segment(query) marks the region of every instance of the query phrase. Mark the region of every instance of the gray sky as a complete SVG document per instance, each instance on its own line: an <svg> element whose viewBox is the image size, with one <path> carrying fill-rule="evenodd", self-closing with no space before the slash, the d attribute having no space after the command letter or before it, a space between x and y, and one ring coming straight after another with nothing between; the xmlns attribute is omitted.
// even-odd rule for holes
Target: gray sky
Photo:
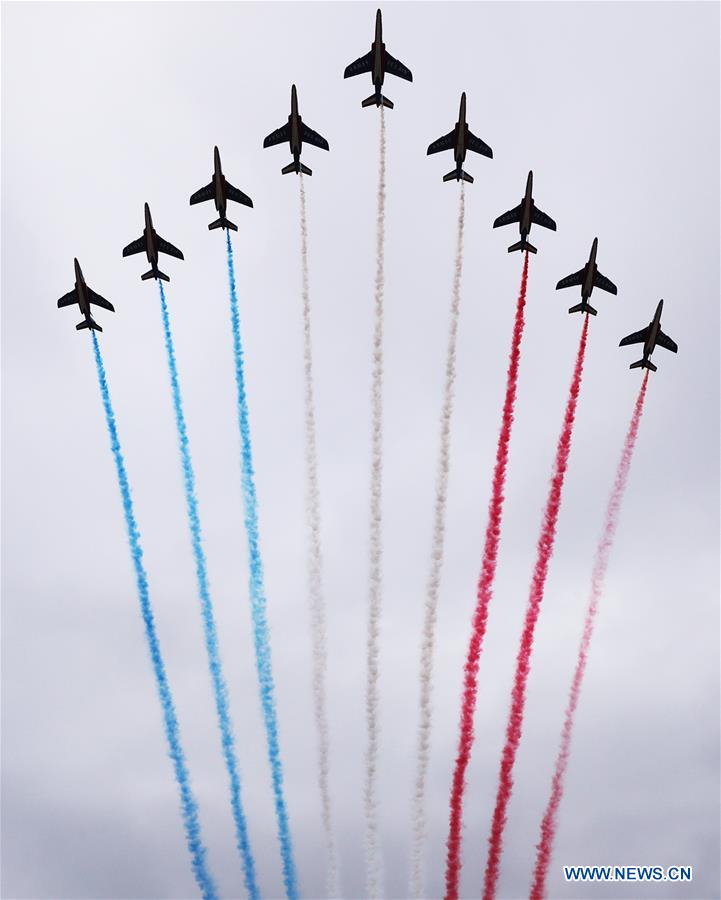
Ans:
<svg viewBox="0 0 721 900"><path fill-rule="evenodd" d="M331 776L345 896L362 897L362 776L377 115L359 102L371 92L370 77L343 81L342 69L369 47L374 4L16 3L2 5L3 896L20 898L185 898L195 893L146 649L88 336L76 333L77 311L55 309L56 299L72 287L72 258L78 255L90 285L115 303L101 338L141 531L159 630L210 857L223 896L243 896L193 575L156 288L138 277L147 268L142 257L121 260L121 248L142 232L142 202L149 201L158 233L184 250L186 262L167 259L169 299L197 479L202 523L242 774L249 828L264 896L278 896L282 887L264 735L254 671L223 236L207 230L213 205L188 207L189 194L208 182L217 142L227 177L255 200L255 210L233 207L234 236L287 799L302 893L323 896L324 858L316 775L306 581L298 180L280 170L289 160L287 146L262 151L262 138L286 120L292 81L306 122L329 139L331 153L306 147L326 604L329 630ZM627 368L638 348L616 349L621 336L645 326L661 296L665 299L663 328L680 346L678 357L659 349L584 686L549 887L553 897L719 897L719 6L712 3L416 3L384 4L387 49L414 70L414 84L389 77L385 388L385 586L381 646L381 830L388 897L406 897L416 719L417 665L427 571L458 186L441 182L452 155L425 158L426 146L454 125L461 90L467 91L470 128L494 150L493 161L471 154L446 555L441 588L430 781L428 896L441 896L450 776L456 744L460 685L477 579L521 257L505 248L518 236L513 229L491 230L492 219L517 203L533 167L536 202L559 223L557 234L536 229L499 571L479 675L475 754L468 772L462 894L479 895L513 671L540 520L581 321L565 311L576 300L553 289L558 279L582 266L594 236L599 235L599 268L619 285L619 296L598 295L557 542L537 634L499 894L522 897L529 883L607 497L639 381ZM562 864L693 865L694 883L676 886L564 885Z"/></svg>

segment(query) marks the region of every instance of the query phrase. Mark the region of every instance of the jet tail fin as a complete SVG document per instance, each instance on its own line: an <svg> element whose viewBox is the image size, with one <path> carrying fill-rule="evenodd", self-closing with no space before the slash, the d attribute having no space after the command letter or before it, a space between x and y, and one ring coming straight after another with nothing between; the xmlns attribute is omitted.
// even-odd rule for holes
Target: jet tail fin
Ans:
<svg viewBox="0 0 721 900"><path fill-rule="evenodd" d="M80 330L87 329L94 330L102 332L102 327L98 324L90 317L85 319L76 325L76 330Z"/></svg>
<svg viewBox="0 0 721 900"><path fill-rule="evenodd" d="M390 109L394 109L394 103L383 95L379 95L373 94L361 102L361 107L366 108L374 105L378 107L382 105Z"/></svg>
<svg viewBox="0 0 721 900"><path fill-rule="evenodd" d="M508 247L508 252L521 251L526 250L532 253L537 253L537 249L527 241L522 240Z"/></svg>
<svg viewBox="0 0 721 900"><path fill-rule="evenodd" d="M226 218L225 217L221 217L207 226L209 230L213 230L219 228L227 228L236 231L238 230L236 225Z"/></svg>
<svg viewBox="0 0 721 900"><path fill-rule="evenodd" d="M473 183L474 178L462 169L460 171L460 178L458 173L456 169L446 174L443 178L443 182L447 182L453 180L463 180L469 183Z"/></svg>
<svg viewBox="0 0 721 900"><path fill-rule="evenodd" d="M657 366L647 359L642 359L638 361L633 363L629 367L630 369L639 368L645 368L651 371L656 372L657 370Z"/></svg>
<svg viewBox="0 0 721 900"><path fill-rule="evenodd" d="M157 278L169 282L170 280L169 276L162 272L158 269L154 268L143 274L141 277L142 280L148 280L152 278Z"/></svg>
<svg viewBox="0 0 721 900"><path fill-rule="evenodd" d="M597 310L584 301L582 302L572 307L568 311L569 313L582 312L586 312L592 315L597 316Z"/></svg>

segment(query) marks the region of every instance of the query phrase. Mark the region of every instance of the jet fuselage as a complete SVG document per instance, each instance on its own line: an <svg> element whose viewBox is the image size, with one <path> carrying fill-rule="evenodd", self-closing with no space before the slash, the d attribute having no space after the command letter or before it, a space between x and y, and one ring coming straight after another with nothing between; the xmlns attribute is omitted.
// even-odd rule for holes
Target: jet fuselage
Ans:
<svg viewBox="0 0 721 900"><path fill-rule="evenodd" d="M146 245L146 255L151 267L156 268L159 259L156 237L156 233L153 227L149 205L145 202L145 225L144 234Z"/></svg>
<svg viewBox="0 0 721 900"><path fill-rule="evenodd" d="M226 214L227 202L224 187L224 182L219 152L217 145L214 149L214 176L213 176L215 192L215 205L221 218L225 218Z"/></svg>
<svg viewBox="0 0 721 900"><path fill-rule="evenodd" d="M87 320L91 318L90 306L86 283L81 269L76 257L74 260L75 278L75 287L77 294L79 307L81 312Z"/></svg>
<svg viewBox="0 0 721 900"><path fill-rule="evenodd" d="M460 174L462 164L465 159L467 147L466 142L468 127L466 120L466 96L464 91L461 97L459 113L459 119L455 127L455 138L454 157L457 163L457 169Z"/></svg>
<svg viewBox="0 0 721 900"><path fill-rule="evenodd" d="M521 236L525 240L530 231L532 223L532 218L534 203L532 196L533 174L531 170L528 176L525 194L522 203L522 208L519 229Z"/></svg>
<svg viewBox="0 0 721 900"><path fill-rule="evenodd" d="M592 292L594 283L594 279L597 271L596 258L598 239L594 238L582 286L582 301L588 300Z"/></svg>
<svg viewBox="0 0 721 900"><path fill-rule="evenodd" d="M290 135L290 149L296 163L298 163L302 147L301 129L302 119L298 111L298 106L296 86L292 84L291 95L291 112L289 117Z"/></svg>
<svg viewBox="0 0 721 900"><path fill-rule="evenodd" d="M385 71L385 45L382 39L382 19L381 12L379 9L376 16L375 37L371 50L373 57L372 77L376 90L376 94L380 95L382 84L383 86Z"/></svg>
<svg viewBox="0 0 721 900"><path fill-rule="evenodd" d="M653 319L649 326L650 329L649 334L645 342L643 352L644 358L648 359L655 349L660 328L661 315L663 306L663 298L659 303Z"/></svg>

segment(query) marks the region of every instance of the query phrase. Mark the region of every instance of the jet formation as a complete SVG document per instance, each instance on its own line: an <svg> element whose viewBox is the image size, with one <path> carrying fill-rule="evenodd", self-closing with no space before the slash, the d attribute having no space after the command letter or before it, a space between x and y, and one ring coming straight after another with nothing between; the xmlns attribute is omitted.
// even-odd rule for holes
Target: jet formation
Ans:
<svg viewBox="0 0 721 900"><path fill-rule="evenodd" d="M556 290L576 286L581 286L581 302L568 310L569 313L586 312L595 316L598 312L588 302L593 290L594 286L615 295L617 294L617 288L614 283L600 272L596 264L598 241L597 236L593 242L588 261L582 269L560 280L556 286Z"/></svg>
<svg viewBox="0 0 721 900"><path fill-rule="evenodd" d="M376 13L374 38L369 52L349 64L344 71L344 78L370 73L374 92L361 103L361 107L394 108L394 103L382 93L386 73L410 82L414 81L411 70L387 51L383 38L382 14L379 8ZM287 122L266 137L262 146L266 148L288 142L293 161L281 169L282 174L292 173L312 175L312 170L301 161L303 145L308 144L327 151L331 148L326 139L303 122L299 110L297 89L294 83L291 87L290 113ZM461 95L458 118L452 130L428 145L427 155L450 150L454 154L455 166L442 180L473 183L474 179L463 167L468 150L493 159L492 148L471 132L466 119L466 92ZM228 200L252 208L253 200L229 182L223 174L219 149L215 145L213 173L210 182L190 196L190 206L213 200L218 216L207 228L237 231L237 227L227 216ZM533 172L529 171L524 195L519 204L495 219L493 228L518 223L520 240L508 247L508 253L518 251L536 254L538 249L529 242L529 235L533 224L557 231L556 221L536 206L533 196ZM561 279L556 286L557 290L579 285L581 289L581 302L569 308L568 313L585 313L596 316L598 311L589 303L594 287L615 295L617 286L600 272L596 263L598 238L594 238L588 260L580 270ZM145 227L141 236L123 249L123 257L145 252L151 269L141 276L143 281L152 278L170 281L169 276L158 269L159 254L163 253L182 260L185 256L179 249L158 235L154 228L148 203L144 207ZM75 328L102 331L91 315L91 304L114 312L113 305L87 285L77 259L74 259L75 287L57 301L58 308L78 304L84 319ZM622 339L619 346L643 343L643 358L629 365L631 369L640 368L657 371L650 357L658 345L676 354L677 344L660 329L663 304L660 300L653 319L647 327Z"/></svg>
<svg viewBox="0 0 721 900"><path fill-rule="evenodd" d="M170 281L169 276L159 270L158 265L159 252L184 260L184 255L180 250L157 234L153 226L149 205L145 203L144 207L145 225L142 236L125 247L122 252L123 257L145 252L151 269L140 277L143 281L152 278Z"/></svg>
<svg viewBox="0 0 721 900"><path fill-rule="evenodd" d="M619 346L624 346L642 343L643 347L642 359L630 364L629 369L644 368L654 372L658 369L649 359L657 345L674 353L678 352L678 346L672 339L661 330L661 316L664 302L662 298L658 304L654 317L647 327L625 337L621 340Z"/></svg>

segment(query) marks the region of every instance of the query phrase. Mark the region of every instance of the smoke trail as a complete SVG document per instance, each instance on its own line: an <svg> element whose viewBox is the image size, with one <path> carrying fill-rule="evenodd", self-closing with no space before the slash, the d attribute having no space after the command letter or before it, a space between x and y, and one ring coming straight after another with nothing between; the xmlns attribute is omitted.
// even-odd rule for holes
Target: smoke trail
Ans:
<svg viewBox="0 0 721 900"><path fill-rule="evenodd" d="M560 747L552 781L551 793L541 826L540 842L537 846L537 855L531 894L532 900L543 900L546 894L545 884L556 832L558 811L563 794L565 773L568 764L574 720L587 660L599 600L602 592L610 554L615 535L621 503L624 495L644 404L648 378L648 370L644 376L634 409L616 474L614 486L608 503L601 539L597 549L591 584L591 590L576 667L572 682L561 735Z"/></svg>
<svg viewBox="0 0 721 900"><path fill-rule="evenodd" d="M516 396L527 287L529 256L526 251L514 324L501 426L499 435L481 570L477 587L477 602L472 625L472 634L468 649L464 672L464 685L458 750L452 785L446 868L446 897L457 898L461 864L460 850L465 774L469 761L474 738L473 723L476 702L478 665L487 623L488 609L491 600L500 539L506 472Z"/></svg>
<svg viewBox="0 0 721 900"><path fill-rule="evenodd" d="M193 872L202 896L208 900L217 896L215 886L206 864L206 851L201 837L197 806L190 784L186 761L180 738L179 727L160 647L150 600L147 576L143 563L140 536L135 517L130 489L119 439L104 366L96 334L92 329L93 347L99 384L122 501L126 526L146 636L163 715L165 732L180 794L181 809L187 845L191 856Z"/></svg>
<svg viewBox="0 0 721 900"><path fill-rule="evenodd" d="M226 234L227 246L227 259L237 394L237 403L241 443L242 481L250 572L250 592L256 660L261 702L265 726L274 800L282 862L284 883L287 896L293 900L299 895L288 819L283 790L283 777L278 738L271 657L269 629L267 624L263 569L259 545L257 500L254 479L248 408L245 389L243 354L240 331L240 322L234 268L232 245L229 230Z"/></svg>
<svg viewBox="0 0 721 900"><path fill-rule="evenodd" d="M439 589L444 547L447 493L449 473L450 431L453 406L453 389L456 372L456 343L460 303L465 207L464 181L461 184L457 228L457 243L454 269L446 365L446 375L441 416L440 450L436 486L430 572L426 594L420 669L420 719L418 731L417 764L413 805L413 840L411 860L411 892L414 897L421 898L423 891L423 852L426 833L425 789L428 766L432 711L431 698L435 633Z"/></svg>
<svg viewBox="0 0 721 900"><path fill-rule="evenodd" d="M366 821L366 847L367 889L369 900L376 900L381 894L381 867L378 844L377 798L378 708L379 643L382 577L382 417L383 347L384 253L386 184L386 141L384 107L380 108L379 173L377 200L376 273L375 280L372 385L372 449L370 523L370 570L367 648L367 678L366 701L367 736L366 765L364 788L364 802Z"/></svg>
<svg viewBox="0 0 721 900"><path fill-rule="evenodd" d="M311 335L306 194L303 175L300 174L300 213L304 347L306 458L307 479L306 500L309 530L308 578L311 615L311 632L313 655L313 678L314 711L318 736L319 770L318 778L321 797L322 819L326 840L327 862L327 893L330 898L338 897L337 855L332 825L331 802L328 780L329 764L329 740L325 681L327 665L325 609L322 587L322 562L320 532L320 505L313 382L313 364Z"/></svg>
<svg viewBox="0 0 721 900"><path fill-rule="evenodd" d="M561 434L558 442L553 474L544 514L524 626L517 658L511 706L506 732L506 741L502 755L496 801L489 841L489 852L485 875L484 900L492 900L495 896L499 873L503 834L506 822L506 813L513 786L512 773L521 736L525 703L526 684L528 679L535 627L543 598L549 562L552 555L563 484L569 457L577 403L580 390L588 331L588 314L586 314L580 341Z"/></svg>
<svg viewBox="0 0 721 900"><path fill-rule="evenodd" d="M247 827L241 799L240 779L228 706L227 689L222 669L212 603L209 590L205 556L202 544L194 476L180 390L176 360L165 294L162 281L158 280L164 334L182 465L187 508L197 579L205 641L222 741L222 750L230 782L231 806L235 825L237 846L242 858L246 889L252 900L259 897L255 871L255 864L247 833Z"/></svg>

